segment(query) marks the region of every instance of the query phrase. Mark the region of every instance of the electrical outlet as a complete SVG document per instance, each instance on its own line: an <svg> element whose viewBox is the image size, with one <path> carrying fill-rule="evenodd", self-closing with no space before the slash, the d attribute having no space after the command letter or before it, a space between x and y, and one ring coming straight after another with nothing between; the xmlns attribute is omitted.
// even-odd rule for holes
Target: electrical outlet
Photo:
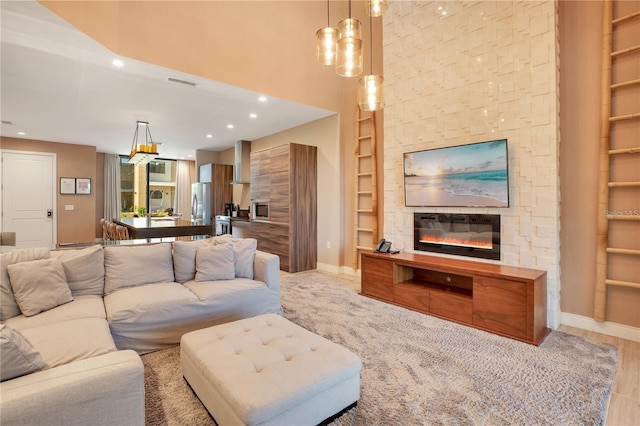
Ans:
<svg viewBox="0 0 640 426"><path fill-rule="evenodd" d="M65 210L69 211L74 210L74 205L65 205Z"/></svg>

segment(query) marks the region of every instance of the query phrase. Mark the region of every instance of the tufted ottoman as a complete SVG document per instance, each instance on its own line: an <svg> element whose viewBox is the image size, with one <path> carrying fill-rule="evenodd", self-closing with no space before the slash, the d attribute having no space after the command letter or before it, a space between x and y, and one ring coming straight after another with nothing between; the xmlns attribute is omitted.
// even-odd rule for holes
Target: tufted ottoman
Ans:
<svg viewBox="0 0 640 426"><path fill-rule="evenodd" d="M347 349L313 333L275 314L267 314L187 333L182 337L180 361L183 375L219 426L244 424L249 425L315 425L356 404L359 399L361 360Z"/></svg>

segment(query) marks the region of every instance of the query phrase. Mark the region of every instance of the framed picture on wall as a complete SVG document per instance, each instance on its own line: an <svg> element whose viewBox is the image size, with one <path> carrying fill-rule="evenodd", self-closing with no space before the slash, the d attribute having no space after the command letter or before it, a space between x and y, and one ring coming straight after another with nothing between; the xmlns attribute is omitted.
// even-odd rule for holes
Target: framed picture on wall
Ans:
<svg viewBox="0 0 640 426"><path fill-rule="evenodd" d="M86 195L91 194L91 179L89 178L76 178L75 181L75 190L76 194Z"/></svg>
<svg viewBox="0 0 640 426"><path fill-rule="evenodd" d="M76 192L76 180L73 178L69 178L64 177L60 178L60 194L75 194Z"/></svg>

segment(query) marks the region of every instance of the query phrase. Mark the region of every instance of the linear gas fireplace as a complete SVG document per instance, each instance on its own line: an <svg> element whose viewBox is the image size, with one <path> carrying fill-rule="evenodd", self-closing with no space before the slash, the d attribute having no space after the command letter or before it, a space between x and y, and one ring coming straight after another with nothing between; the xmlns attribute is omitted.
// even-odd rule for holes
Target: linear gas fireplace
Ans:
<svg viewBox="0 0 640 426"><path fill-rule="evenodd" d="M500 260L501 256L500 245L500 215L470 214L414 213L414 250L443 253L489 259Z"/></svg>

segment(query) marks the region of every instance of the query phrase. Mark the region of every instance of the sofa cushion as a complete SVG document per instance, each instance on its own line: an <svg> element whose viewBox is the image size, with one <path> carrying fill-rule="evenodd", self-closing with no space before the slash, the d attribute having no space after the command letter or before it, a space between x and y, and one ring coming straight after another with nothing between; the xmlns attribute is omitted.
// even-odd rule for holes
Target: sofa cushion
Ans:
<svg viewBox="0 0 640 426"><path fill-rule="evenodd" d="M207 304L201 302L196 295L179 283L172 282L151 284L143 286L125 288L105 296L104 301L108 320L112 334L118 349L133 349L141 353L162 349L178 343L182 334L207 324L208 319L216 316L216 312Z"/></svg>
<svg viewBox="0 0 640 426"><path fill-rule="evenodd" d="M231 244L220 244L216 245L211 245L204 247L199 247L196 252L196 268L195 281L201 281L230 280L235 278L234 253Z"/></svg>
<svg viewBox="0 0 640 426"><path fill-rule="evenodd" d="M2 368L0 368L0 381L4 381L49 368L49 366L26 338L17 330L3 323L0 327L0 358L2 361Z"/></svg>
<svg viewBox="0 0 640 426"><path fill-rule="evenodd" d="M257 248L257 240L252 238L234 238L230 235L226 234L224 235L212 238L212 243L219 245L222 244L232 244L235 258L235 277L254 279L254 260Z"/></svg>
<svg viewBox="0 0 640 426"><path fill-rule="evenodd" d="M7 252L0 254L0 320L3 321L22 314L15 300L9 278L7 268L8 265L28 261L47 258L51 256L48 248L40 248L38 249L26 249Z"/></svg>
<svg viewBox="0 0 640 426"><path fill-rule="evenodd" d="M254 279L254 260L257 248L257 240L252 238L245 238L243 239L234 239L232 245L234 253L235 271L235 277Z"/></svg>
<svg viewBox="0 0 640 426"><path fill-rule="evenodd" d="M76 296L73 301L44 312L34 316L28 317L21 315L8 319L6 323L19 330L24 330L32 328L74 319L87 318L93 318L106 319L106 315L102 296L90 295L84 296Z"/></svg>
<svg viewBox="0 0 640 426"><path fill-rule="evenodd" d="M51 251L51 257L58 257L62 262L69 287L73 296L84 295L97 295L102 296L104 293L104 257L102 245L94 245L90 247L76 250L69 250Z"/></svg>
<svg viewBox="0 0 640 426"><path fill-rule="evenodd" d="M106 320L95 318L81 318L23 330L23 334L41 354L43 358L52 368L61 365L67 364L74 361L90 358L117 350L110 332L109 326Z"/></svg>
<svg viewBox="0 0 640 426"><path fill-rule="evenodd" d="M106 247L104 251L105 273L105 294L109 294L121 288L153 283L174 282L172 251L170 242L152 245L136 246L120 246Z"/></svg>
<svg viewBox="0 0 640 426"><path fill-rule="evenodd" d="M184 241L175 241L173 244L173 257L175 281L181 283L194 279L196 271L196 250L200 247L205 247L211 244L210 238L206 240Z"/></svg>
<svg viewBox="0 0 640 426"><path fill-rule="evenodd" d="M15 299L22 313L26 316L32 316L73 300L66 278L62 263L59 258L49 258L8 265L7 268Z"/></svg>

